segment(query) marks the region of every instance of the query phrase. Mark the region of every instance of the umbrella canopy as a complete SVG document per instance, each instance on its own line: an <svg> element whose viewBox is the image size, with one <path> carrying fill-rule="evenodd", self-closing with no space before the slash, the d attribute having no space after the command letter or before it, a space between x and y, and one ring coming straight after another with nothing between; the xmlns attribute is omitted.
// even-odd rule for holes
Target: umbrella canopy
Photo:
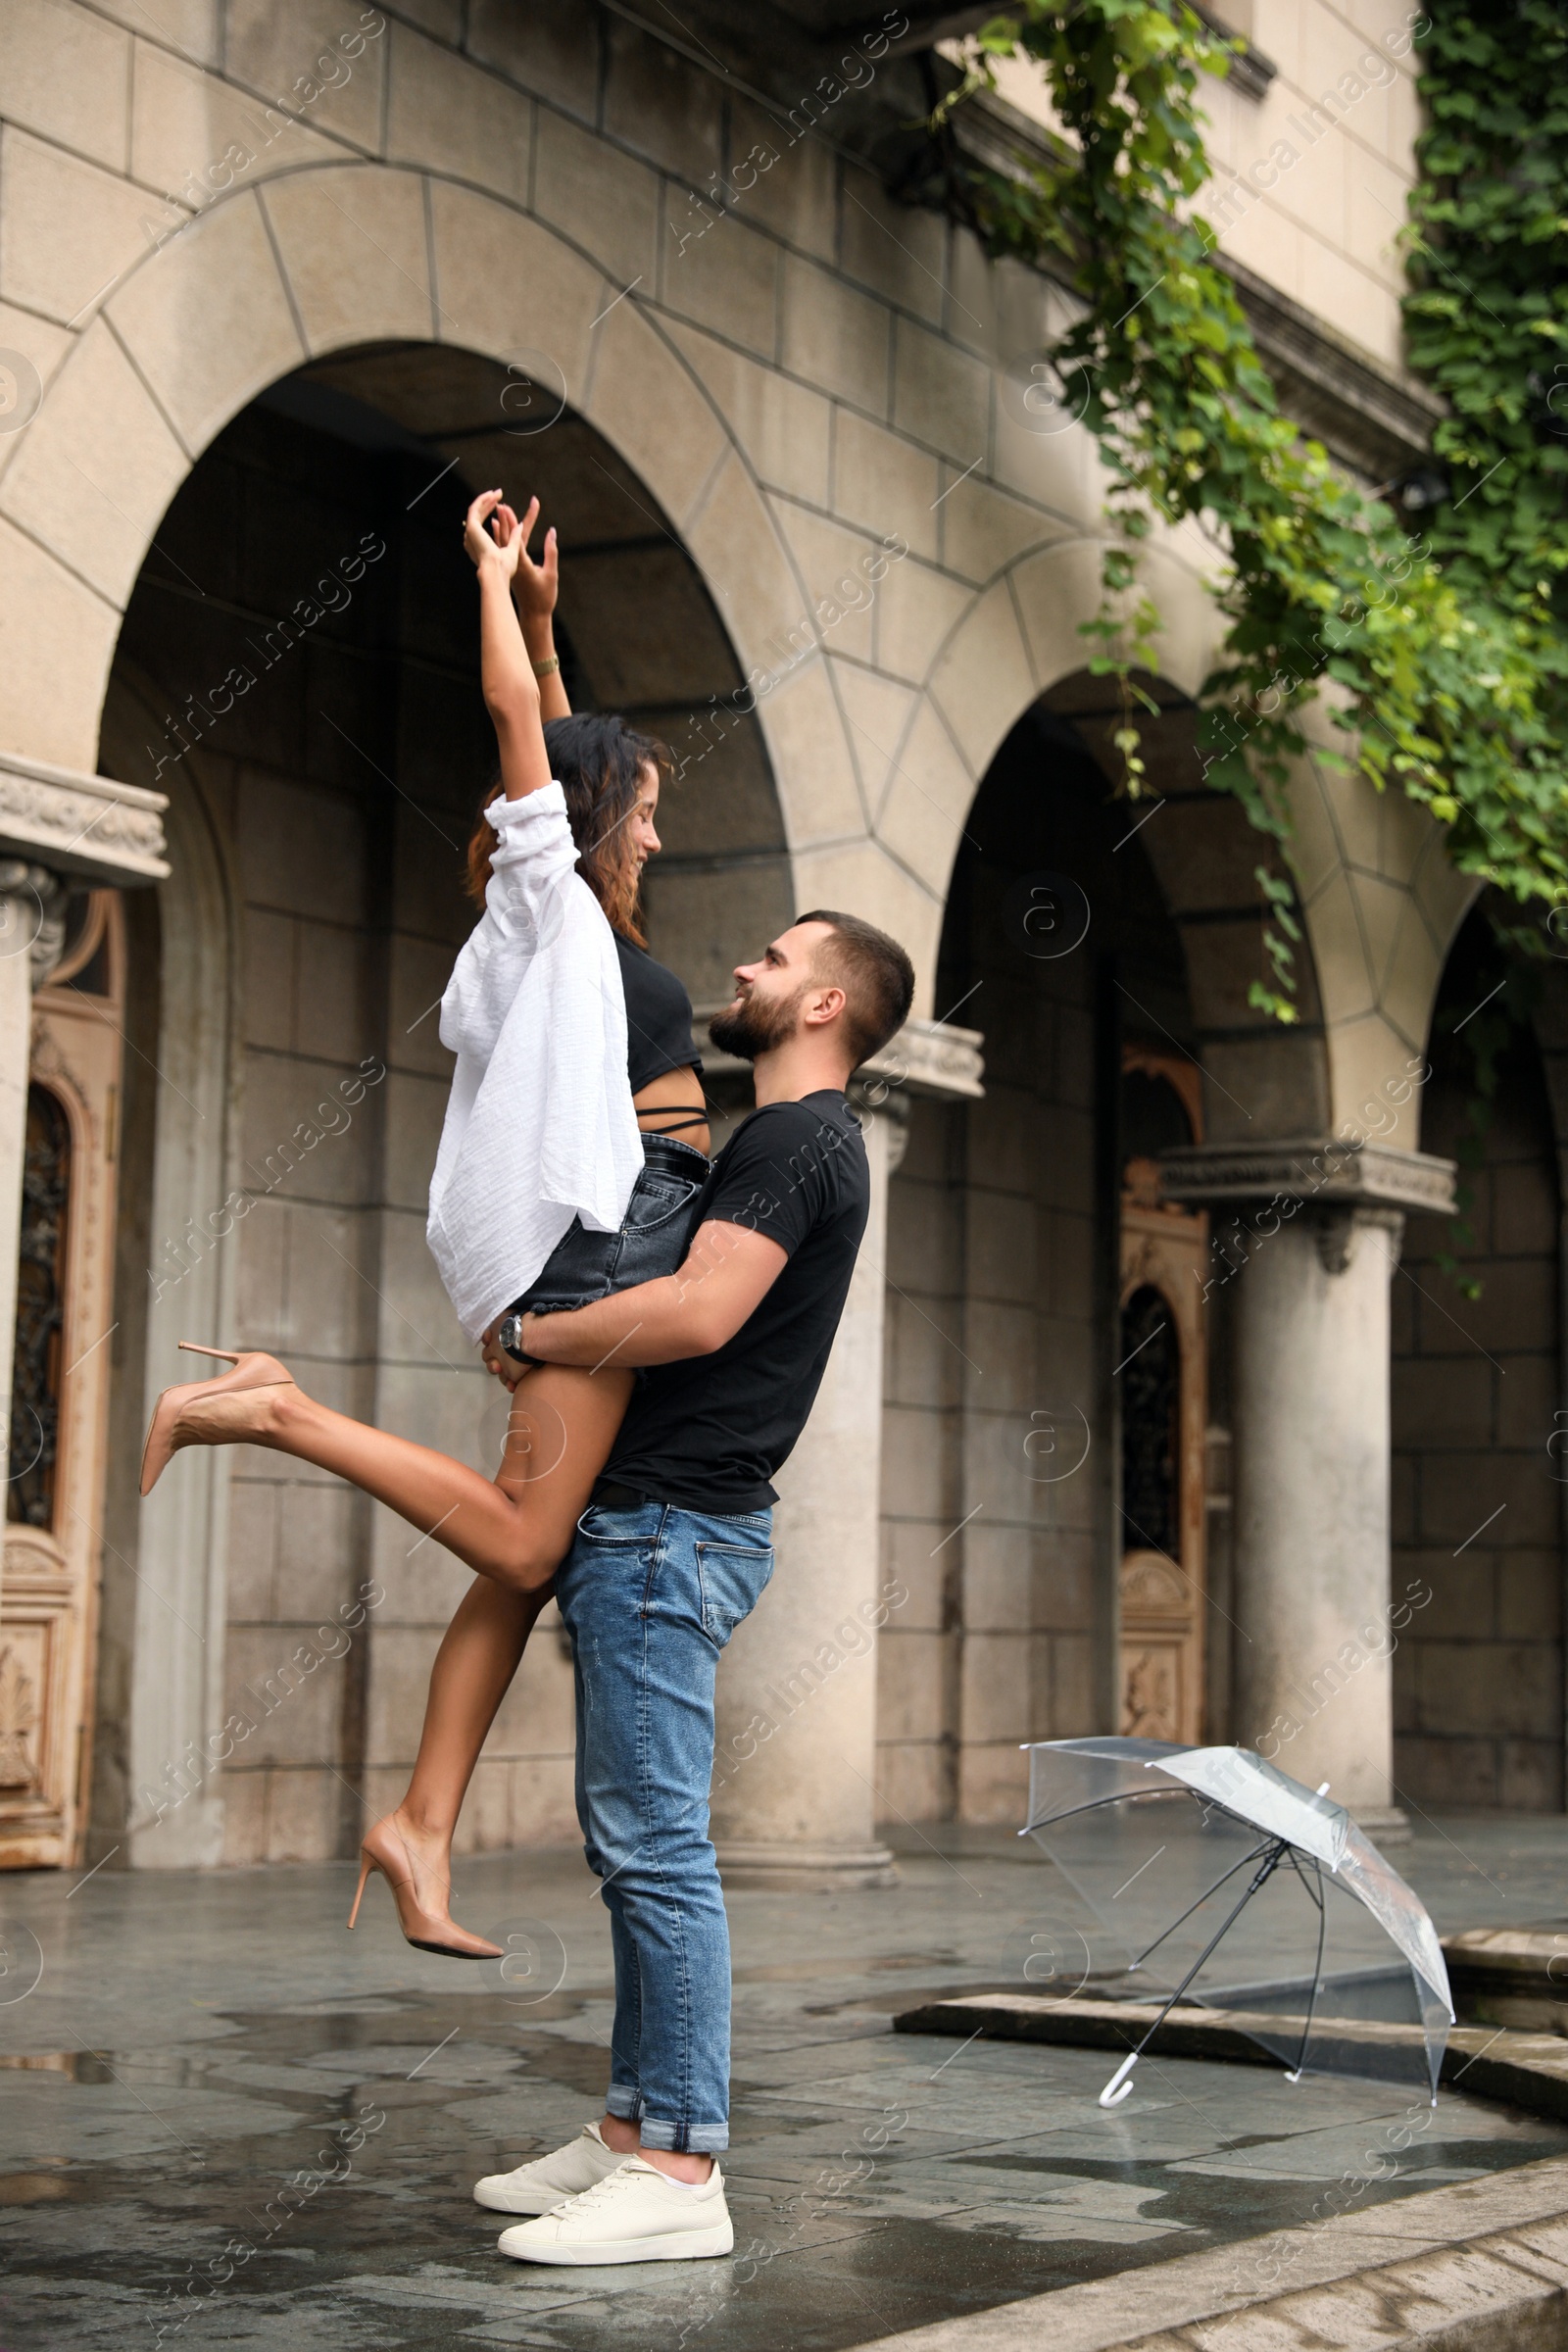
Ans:
<svg viewBox="0 0 1568 2352"><path fill-rule="evenodd" d="M1433 2098L1453 2013L1442 1948L1424 1906L1344 1809L1245 1748L1189 1746L1131 1739L1098 1739L1031 1744L1030 1808L1026 1828L1084 1898L1124 1959L1116 1988L1138 1998L1189 1999L1232 2012L1250 2036L1284 2061L1293 2080L1309 2071L1421 2082ZM1102 2105L1126 2096L1136 2050L1102 2093Z"/></svg>

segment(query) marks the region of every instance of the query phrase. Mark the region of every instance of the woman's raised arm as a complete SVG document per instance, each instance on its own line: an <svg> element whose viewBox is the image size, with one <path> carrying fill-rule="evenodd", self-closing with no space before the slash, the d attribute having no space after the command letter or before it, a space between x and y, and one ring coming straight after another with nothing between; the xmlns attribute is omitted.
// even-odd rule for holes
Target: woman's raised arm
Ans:
<svg viewBox="0 0 1568 2352"><path fill-rule="evenodd" d="M480 598L481 685L498 740L503 790L509 800L519 799L551 782L551 771L542 730L541 698L511 593L522 546L523 532L514 528L504 545L486 525L502 499L501 491L482 492L469 506L465 526L465 546L477 569Z"/></svg>
<svg viewBox="0 0 1568 2352"><path fill-rule="evenodd" d="M506 544L515 534L519 543L513 594L533 674L539 682L542 717L546 722L571 714L553 633L553 617L559 588L559 549L555 527L547 531L538 564L528 555L528 541L540 509L537 496L530 501L520 524L511 508L503 503L496 511L496 535Z"/></svg>

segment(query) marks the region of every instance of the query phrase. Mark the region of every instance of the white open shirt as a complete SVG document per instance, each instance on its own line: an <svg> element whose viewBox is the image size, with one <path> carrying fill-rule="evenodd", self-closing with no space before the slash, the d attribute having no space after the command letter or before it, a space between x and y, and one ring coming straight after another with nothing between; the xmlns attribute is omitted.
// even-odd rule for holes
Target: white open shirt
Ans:
<svg viewBox="0 0 1568 2352"><path fill-rule="evenodd" d="M614 1231L622 1221L645 1155L628 1084L625 1001L613 934L594 895L579 874L562 785L554 782L519 799L496 798L484 813L499 836L482 915L459 956L441 1003L440 1039L458 1056L429 1199L427 1240L459 1321L472 1342L534 1282L576 1216L592 1231Z"/></svg>

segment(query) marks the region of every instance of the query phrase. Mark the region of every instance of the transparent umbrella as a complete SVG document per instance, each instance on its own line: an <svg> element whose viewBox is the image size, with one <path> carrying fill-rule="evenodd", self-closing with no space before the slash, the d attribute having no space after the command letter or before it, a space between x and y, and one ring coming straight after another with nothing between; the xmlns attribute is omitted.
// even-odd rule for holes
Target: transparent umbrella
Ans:
<svg viewBox="0 0 1568 2352"><path fill-rule="evenodd" d="M1285 2063L1291 2082L1308 2071L1421 2082L1433 2100L1453 2013L1443 1951L1425 1907L1343 1808L1248 1750L1109 1738L1031 1744L1027 1827L1127 1956L1116 1989L1163 2001L1160 2013L1100 2095L1105 2107L1128 2095L1135 2062L1178 1998L1232 2012L1246 2033Z"/></svg>

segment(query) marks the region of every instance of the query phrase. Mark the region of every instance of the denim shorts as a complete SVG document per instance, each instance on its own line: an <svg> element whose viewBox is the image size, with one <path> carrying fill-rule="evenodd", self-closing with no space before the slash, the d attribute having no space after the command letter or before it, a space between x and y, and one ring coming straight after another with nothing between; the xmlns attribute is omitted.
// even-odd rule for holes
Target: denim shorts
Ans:
<svg viewBox="0 0 1568 2352"><path fill-rule="evenodd" d="M649 1134L644 1139L645 1164L635 1183L622 1224L615 1232L590 1232L576 1218L529 1289L509 1308L511 1313L570 1311L619 1291L676 1272L687 1256L696 1208L712 1164L708 1155L671 1135Z"/></svg>

